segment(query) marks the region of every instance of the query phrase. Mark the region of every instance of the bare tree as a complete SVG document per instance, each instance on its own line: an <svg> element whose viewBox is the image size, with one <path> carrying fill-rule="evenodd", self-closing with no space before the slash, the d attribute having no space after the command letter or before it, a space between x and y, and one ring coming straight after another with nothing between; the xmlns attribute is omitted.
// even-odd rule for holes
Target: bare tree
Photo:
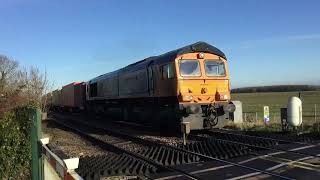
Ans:
<svg viewBox="0 0 320 180"><path fill-rule="evenodd" d="M38 105L39 105L44 112L46 105L47 99L46 95L49 91L51 87L47 77L47 72L42 73L38 68L32 66L28 71L24 71L23 75L24 75L25 82L25 86L23 90L23 95Z"/></svg>
<svg viewBox="0 0 320 180"><path fill-rule="evenodd" d="M13 85L15 83L13 83L15 79L14 79L16 75L17 71L19 65L17 61L11 59L4 55L0 55L0 94L1 94L0 96L4 96L7 89L7 88L11 88L9 86Z"/></svg>
<svg viewBox="0 0 320 180"><path fill-rule="evenodd" d="M18 62L7 57L8 56L0 55L0 118L2 113L11 109L17 106L26 104L30 103L35 104L41 108L44 112L46 105L47 97L43 98L46 93L50 90L50 85L47 76L47 72L42 73L39 69L35 67L25 68L20 68Z"/></svg>

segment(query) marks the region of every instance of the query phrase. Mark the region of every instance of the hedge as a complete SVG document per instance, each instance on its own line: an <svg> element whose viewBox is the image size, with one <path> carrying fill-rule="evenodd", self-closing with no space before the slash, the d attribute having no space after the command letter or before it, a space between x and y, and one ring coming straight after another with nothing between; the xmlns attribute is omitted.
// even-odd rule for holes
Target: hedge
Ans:
<svg viewBox="0 0 320 180"><path fill-rule="evenodd" d="M30 179L31 163L31 155L30 128L31 122L29 122L29 110L30 106L25 107L21 107L17 108L10 112L5 113L3 117L0 120L0 179Z"/></svg>

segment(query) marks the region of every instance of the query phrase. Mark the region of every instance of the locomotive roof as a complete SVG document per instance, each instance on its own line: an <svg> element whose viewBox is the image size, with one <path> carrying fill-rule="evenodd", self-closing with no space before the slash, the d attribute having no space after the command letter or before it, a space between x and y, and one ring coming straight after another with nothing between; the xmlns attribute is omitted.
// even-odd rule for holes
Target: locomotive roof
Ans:
<svg viewBox="0 0 320 180"><path fill-rule="evenodd" d="M199 52L205 52L214 54L222 57L226 59L226 57L224 53L222 51L215 47L205 42L200 41L190 45L174 50L159 56L157 56L159 59L166 58L169 56L175 56L175 58L180 55L188 53Z"/></svg>
<svg viewBox="0 0 320 180"><path fill-rule="evenodd" d="M121 69L108 73L99 76L89 81L91 82L95 82L100 79L108 76L109 77L117 75L120 72L129 72L138 70L143 68L150 63L159 64L160 64L173 61L174 59L180 55L188 53L199 52L205 52L214 54L222 57L225 59L227 59L225 55L222 51L215 47L205 42L200 41L172 51L163 54L158 56L152 56L142 60L129 65Z"/></svg>

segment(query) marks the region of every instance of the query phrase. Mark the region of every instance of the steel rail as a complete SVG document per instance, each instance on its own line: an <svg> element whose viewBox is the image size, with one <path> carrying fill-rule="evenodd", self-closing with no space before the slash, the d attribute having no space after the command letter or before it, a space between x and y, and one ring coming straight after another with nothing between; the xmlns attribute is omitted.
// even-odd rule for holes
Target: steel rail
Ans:
<svg viewBox="0 0 320 180"><path fill-rule="evenodd" d="M300 162L296 160L292 160L284 158L274 157L274 155L282 154L287 153L292 153L307 156L308 158L309 159L314 158L318 158L320 157L317 153L317 155L310 155L307 153L305 153L295 152L297 148L294 148L290 150L284 150L273 148L266 147L248 144L239 142L221 139L213 137L208 137L215 140L233 144L236 144L249 147L264 149L269 150L273 150L278 151L278 152L266 154L259 153L255 152L256 153L250 152L250 154L257 156L271 157L275 159L277 159L283 163L294 163L301 164L298 166L296 165L297 167L302 166L300 167L311 168L319 168L319 166L308 163ZM207 137L196 136L196 138L201 138L206 139ZM319 169L313 169L311 170L320 171ZM190 136L194 136L196 135L192 135ZM307 148L309 148L308 145ZM302 148L304 147L299 147ZM306 167L309 166L311 167ZM304 160L306 160L305 158ZM298 149L299 151L299 148Z"/></svg>
<svg viewBox="0 0 320 180"><path fill-rule="evenodd" d="M259 146L243 143L238 142L234 141L225 140L216 138L212 138L219 141L242 145L244 146L258 148L270 150L277 150L278 152L267 154L260 153L254 152L256 153L251 152L249 153L253 155L260 156L271 157L276 159L282 161L281 163L285 163L283 162L290 163L297 163L302 165L303 166L311 166L315 168L319 168L319 166L303 162L300 162L296 160L292 160L284 158L274 157L274 155L282 154L287 153L292 153L296 154L303 155L307 156L309 159L314 158L318 158L320 157L317 153L317 155L310 155L306 153L304 153L294 152L297 150L295 150L296 148L291 149L293 150L279 150L275 148L271 148ZM316 171L320 171L320 169L316 169ZM306 148L311 148L309 147L308 147Z"/></svg>
<svg viewBox="0 0 320 180"><path fill-rule="evenodd" d="M218 129L222 131L212 130L207 130L206 132L218 133L222 133L226 134L242 136L254 138L266 140L270 140L286 143L290 143L304 145L314 145L310 143L301 142L291 141L281 139L277 139L268 137L257 136L245 134L237 133L231 133L229 132L234 130ZM223 131L225 132L220 132Z"/></svg>
<svg viewBox="0 0 320 180"><path fill-rule="evenodd" d="M280 148L262 147L264 146L253 145L245 143L238 142L234 141L228 140L217 138L213 136L211 137L209 137L217 140L231 143L236 144L243 145L251 147L264 149L269 150L281 151L291 153L300 155L316 157L316 158L320 157L319 155L312 154L300 152L298 152L295 150L287 150ZM320 144L316 144L312 145L308 145L310 146L310 148L318 146ZM236 134L228 133L224 133L230 135L243 136L240 134L241 135ZM225 134L222 132L218 132L223 134ZM203 137L197 136L195 136L201 138ZM191 135L190 135L188 136L193 136ZM202 138L207 138L205 137L204 137ZM294 149L296 149L295 147Z"/></svg>
<svg viewBox="0 0 320 180"><path fill-rule="evenodd" d="M217 161L228 164L239 167L250 170L261 173L276 177L283 179L288 179L292 180L293 178L288 177L277 174L267 171L251 167L243 165L238 163L232 162L225 160L217 158L216 158L202 154L186 150L180 148L172 147L178 150L182 151L186 153L189 153L200 156L201 157L212 160Z"/></svg>

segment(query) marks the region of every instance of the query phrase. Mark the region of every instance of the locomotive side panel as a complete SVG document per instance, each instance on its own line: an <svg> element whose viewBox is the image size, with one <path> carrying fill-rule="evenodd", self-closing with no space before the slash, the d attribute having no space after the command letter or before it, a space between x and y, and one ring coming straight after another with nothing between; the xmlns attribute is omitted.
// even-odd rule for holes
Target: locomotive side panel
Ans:
<svg viewBox="0 0 320 180"><path fill-rule="evenodd" d="M149 80L151 84L152 83L154 84L150 86L153 86L153 90L150 94L151 97L159 97L160 91L159 89L161 88L160 77L161 77L160 66L158 65L154 65L150 68L152 68L152 75L153 81Z"/></svg>
<svg viewBox="0 0 320 180"><path fill-rule="evenodd" d="M146 68L138 70L131 72L124 72L119 74L119 97L122 98L135 98L144 97L148 95L148 78Z"/></svg>
<svg viewBox="0 0 320 180"><path fill-rule="evenodd" d="M157 78L158 86L157 84L157 89L156 89L158 97L164 97L171 98L175 99L177 96L177 78L175 68L174 60L171 61L173 62L170 62L158 65L158 69L159 71L156 78Z"/></svg>
<svg viewBox="0 0 320 180"><path fill-rule="evenodd" d="M106 98L110 98L113 99L118 97L118 76L112 76L114 77L110 77L106 79L102 80L103 87L102 88L101 96ZM100 94L99 92L98 94Z"/></svg>
<svg viewBox="0 0 320 180"><path fill-rule="evenodd" d="M93 79L86 83L86 100L89 101L99 100L106 99L114 99L118 98L119 93L118 84L118 71L114 71L97 77Z"/></svg>

